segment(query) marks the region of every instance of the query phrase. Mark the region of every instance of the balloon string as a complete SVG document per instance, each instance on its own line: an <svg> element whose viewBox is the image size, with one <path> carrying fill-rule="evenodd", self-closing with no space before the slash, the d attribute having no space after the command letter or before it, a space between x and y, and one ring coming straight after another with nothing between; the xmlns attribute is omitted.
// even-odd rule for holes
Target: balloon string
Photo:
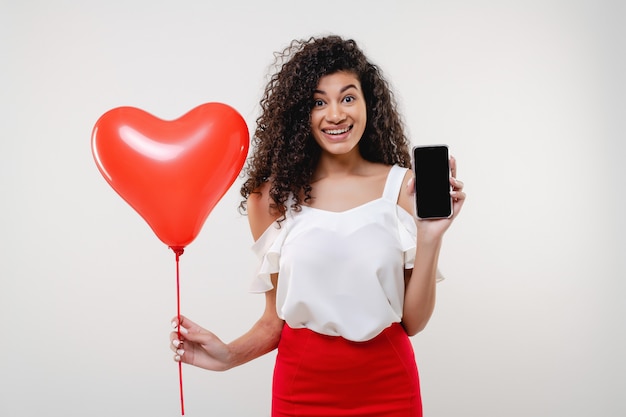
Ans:
<svg viewBox="0 0 626 417"><path fill-rule="evenodd" d="M178 326L177 328L178 340L181 340L181 324L180 301L180 283L179 262L179 258L183 253L185 249L178 247L170 247L175 252L176 258L176 279L177 301L177 318ZM182 372L182 361L178 361L179 379L180 402L181 406L181 415L185 415L184 408L183 383Z"/></svg>

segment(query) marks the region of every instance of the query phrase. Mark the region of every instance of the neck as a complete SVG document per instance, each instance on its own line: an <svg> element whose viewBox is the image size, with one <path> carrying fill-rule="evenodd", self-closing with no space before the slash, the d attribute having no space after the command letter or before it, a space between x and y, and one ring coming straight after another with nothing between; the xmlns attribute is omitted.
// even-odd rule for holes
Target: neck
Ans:
<svg viewBox="0 0 626 417"><path fill-rule="evenodd" d="M335 155L323 154L320 159L314 173L312 183L326 177L334 177L350 175L359 173L370 163L361 156L359 152L346 155Z"/></svg>

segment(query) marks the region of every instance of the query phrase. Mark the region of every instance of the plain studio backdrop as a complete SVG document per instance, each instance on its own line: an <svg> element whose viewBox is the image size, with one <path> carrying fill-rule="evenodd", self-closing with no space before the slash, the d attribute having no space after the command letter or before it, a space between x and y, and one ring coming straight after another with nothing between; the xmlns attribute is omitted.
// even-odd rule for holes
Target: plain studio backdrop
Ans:
<svg viewBox="0 0 626 417"><path fill-rule="evenodd" d="M448 143L469 196L463 212L446 236L439 266L448 278L438 286L438 305L427 330L412 338L421 375L425 416L442 416L625 416L625 254L622 169L618 169L624 153L626 10L621 1L326 1L20 1L0 1L0 178L2 205L0 220L0 314L4 323L0 346L0 416L179 416L178 370L169 347L170 319L176 314L174 254L159 241L140 216L111 189L95 167L90 148L91 131L97 119L110 108L133 105L163 119L175 119L201 103L217 101L236 107L253 131L272 56L292 39L332 33L355 39L393 84L413 144ZM256 264L246 217L238 213L239 179L210 215L201 232L181 258L182 312L228 341L244 333L261 314L265 297L247 292ZM183 367L186 416L269 416L273 353L224 374Z"/></svg>

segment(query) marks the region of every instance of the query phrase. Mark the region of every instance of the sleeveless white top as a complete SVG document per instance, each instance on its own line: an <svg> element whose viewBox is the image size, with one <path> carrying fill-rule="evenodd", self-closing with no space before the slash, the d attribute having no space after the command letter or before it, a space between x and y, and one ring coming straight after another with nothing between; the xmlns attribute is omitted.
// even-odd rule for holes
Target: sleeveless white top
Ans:
<svg viewBox="0 0 626 417"><path fill-rule="evenodd" d="M252 248L260 260L260 266L251 287L251 292L263 292L273 289L269 274L279 273L276 304L278 314L291 328L307 328L321 334L332 336L340 336L353 341L369 340L393 323L401 321L404 295L404 269L412 269L415 256L417 230L413 216L396 204L407 168L391 166L382 197L345 211L335 212L303 206L300 212L289 210L283 222L272 224L255 243ZM444 278L438 272L438 279Z"/></svg>

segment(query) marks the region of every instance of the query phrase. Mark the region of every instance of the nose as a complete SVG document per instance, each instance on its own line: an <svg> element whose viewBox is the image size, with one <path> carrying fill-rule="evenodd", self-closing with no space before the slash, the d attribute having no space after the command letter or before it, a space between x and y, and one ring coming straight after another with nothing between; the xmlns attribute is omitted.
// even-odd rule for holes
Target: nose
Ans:
<svg viewBox="0 0 626 417"><path fill-rule="evenodd" d="M344 120L346 116L343 110L340 105L334 104L336 105L330 105L327 107L327 111L325 117L328 122L337 124Z"/></svg>

